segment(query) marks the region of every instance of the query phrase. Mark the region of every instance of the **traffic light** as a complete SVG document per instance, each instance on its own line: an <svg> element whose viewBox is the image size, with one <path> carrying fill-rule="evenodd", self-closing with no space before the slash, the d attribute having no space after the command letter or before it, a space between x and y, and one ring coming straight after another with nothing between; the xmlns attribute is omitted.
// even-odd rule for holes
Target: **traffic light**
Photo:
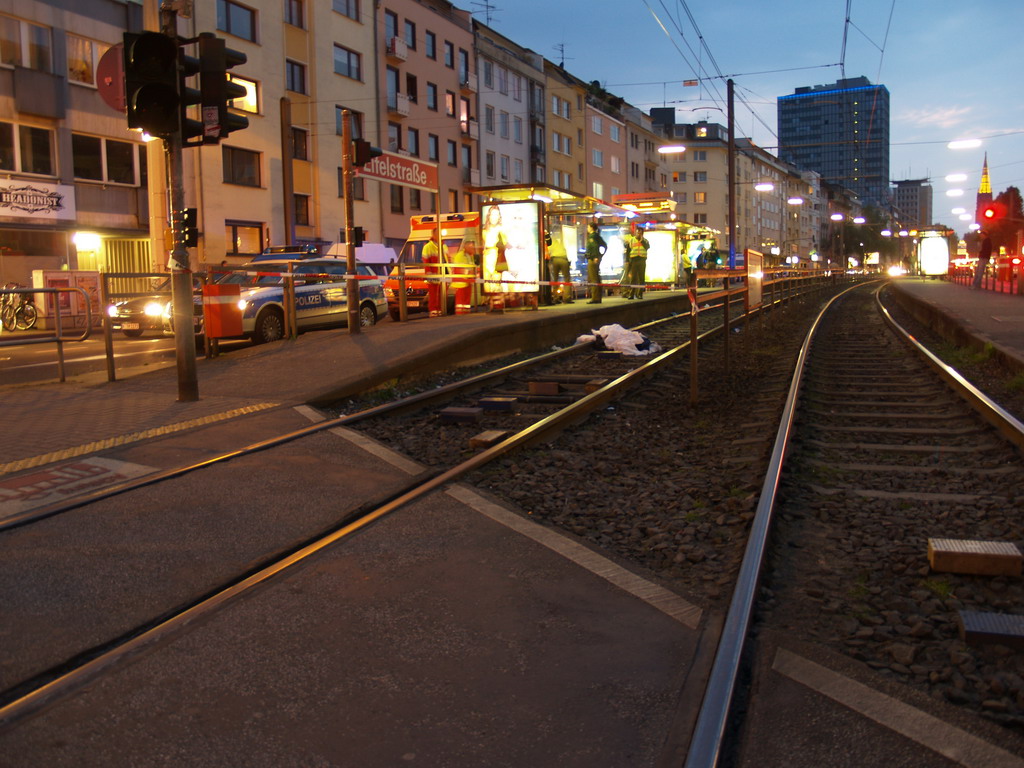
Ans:
<svg viewBox="0 0 1024 768"><path fill-rule="evenodd" d="M992 202L983 207L982 212L982 218L986 221L990 223L997 221L1005 217L1006 213L1006 207L1002 204L998 202Z"/></svg>
<svg viewBox="0 0 1024 768"><path fill-rule="evenodd" d="M352 166L363 166L370 162L373 158L381 156L384 152L380 148L373 146L367 141L363 139L353 139L353 155Z"/></svg>
<svg viewBox="0 0 1024 768"><path fill-rule="evenodd" d="M353 229L352 246L357 247L362 246L364 241L364 232L363 228L359 226L355 226Z"/></svg>
<svg viewBox="0 0 1024 768"><path fill-rule="evenodd" d="M123 61L127 118L129 128L142 130L153 136L165 137L180 131L178 60L179 52L177 42L172 38L156 32L123 33Z"/></svg>
<svg viewBox="0 0 1024 768"><path fill-rule="evenodd" d="M226 47L225 41L210 33L200 33L199 38L201 103L202 107L202 135L205 143L217 143L232 132L248 128L249 122L246 117L234 114L229 109L231 101L246 96L246 88L228 80L228 70L247 61L246 54Z"/></svg>
<svg viewBox="0 0 1024 768"><path fill-rule="evenodd" d="M187 208L183 210L182 224L184 231L184 243L186 247L195 247L198 243L197 212L197 208Z"/></svg>
<svg viewBox="0 0 1024 768"><path fill-rule="evenodd" d="M199 121L188 117L188 108L201 103L201 91L191 87L185 81L200 71L200 60L185 53L183 48L179 46L178 53L179 74L178 83L178 102L181 137L183 146L197 146L200 142L190 140L203 137L203 123Z"/></svg>

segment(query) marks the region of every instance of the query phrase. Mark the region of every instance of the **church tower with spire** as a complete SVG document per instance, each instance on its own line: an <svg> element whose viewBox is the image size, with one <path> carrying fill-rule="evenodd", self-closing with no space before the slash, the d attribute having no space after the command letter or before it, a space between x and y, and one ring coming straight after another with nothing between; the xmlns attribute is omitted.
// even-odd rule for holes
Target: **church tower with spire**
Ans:
<svg viewBox="0 0 1024 768"><path fill-rule="evenodd" d="M984 156L983 168L981 180L977 195L976 203L975 222L981 223L983 219L982 213L985 207L992 203L993 199L988 166L987 161L987 151Z"/></svg>

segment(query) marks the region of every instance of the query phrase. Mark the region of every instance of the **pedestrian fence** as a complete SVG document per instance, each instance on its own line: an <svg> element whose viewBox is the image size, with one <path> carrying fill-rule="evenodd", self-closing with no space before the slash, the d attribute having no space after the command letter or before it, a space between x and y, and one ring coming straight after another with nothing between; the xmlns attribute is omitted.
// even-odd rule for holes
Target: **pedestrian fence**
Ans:
<svg viewBox="0 0 1024 768"><path fill-rule="evenodd" d="M34 298L39 295L52 297L49 302L52 306L54 327L50 333L45 331L26 333L4 333L2 323L0 323L0 347L7 347L37 344L55 344L56 349L59 381L64 382L66 378L65 371L64 344L85 341L90 337L92 326L92 305L89 294L83 287L12 288L0 289L0 297L14 296ZM80 328L80 335L65 336L65 327L73 329L74 325L70 319L72 302L71 298L76 292L81 298L80 306L85 310L84 327Z"/></svg>

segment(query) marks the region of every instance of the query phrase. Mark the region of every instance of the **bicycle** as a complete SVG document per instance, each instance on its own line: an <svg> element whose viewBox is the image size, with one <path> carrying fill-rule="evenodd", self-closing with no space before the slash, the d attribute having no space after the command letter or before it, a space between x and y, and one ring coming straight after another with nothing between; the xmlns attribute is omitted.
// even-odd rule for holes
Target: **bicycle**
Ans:
<svg viewBox="0 0 1024 768"><path fill-rule="evenodd" d="M36 307L29 299L30 294L9 293L1 295L2 303L0 307L0 326L5 330L29 330L35 326L38 319L38 313ZM15 283L9 283L3 288L13 291L22 287Z"/></svg>

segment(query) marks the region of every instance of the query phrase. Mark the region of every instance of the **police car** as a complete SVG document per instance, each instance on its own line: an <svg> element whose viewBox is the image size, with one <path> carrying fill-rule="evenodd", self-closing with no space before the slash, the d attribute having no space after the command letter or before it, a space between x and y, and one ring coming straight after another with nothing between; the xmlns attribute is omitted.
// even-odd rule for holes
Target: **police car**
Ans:
<svg viewBox="0 0 1024 768"><path fill-rule="evenodd" d="M264 256L224 276L218 283L241 285L242 333L256 343L264 343L281 339L284 334L284 286L290 265L294 277L297 326L299 331L335 326L346 326L348 319L347 294L347 260L325 257L296 260L290 259L273 260ZM367 265L357 264L359 303L358 317L361 327L372 326L387 309L382 283L377 274Z"/></svg>

